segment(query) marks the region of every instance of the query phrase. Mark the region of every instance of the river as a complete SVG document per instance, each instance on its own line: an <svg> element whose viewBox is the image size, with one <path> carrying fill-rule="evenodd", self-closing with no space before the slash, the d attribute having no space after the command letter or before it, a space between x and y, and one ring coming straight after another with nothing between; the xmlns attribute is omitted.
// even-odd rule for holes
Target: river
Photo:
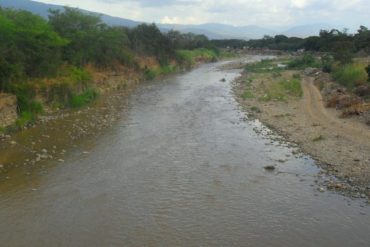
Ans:
<svg viewBox="0 0 370 247"><path fill-rule="evenodd" d="M296 147L272 140L268 132L258 121L249 121L234 99L231 82L240 74L238 70L221 70L217 68L226 62L203 65L189 72L146 83L138 87L129 98L129 107L114 126L76 149L89 150L84 156L73 152L66 156L64 163L45 167L47 173L29 178L32 187L24 186L11 190L2 190L0 197L0 246L282 246L370 246L370 207L360 200L354 201L333 192L319 192L316 182L320 170L310 158L304 155L294 155ZM277 169L271 172L264 170L265 165L277 165Z"/></svg>

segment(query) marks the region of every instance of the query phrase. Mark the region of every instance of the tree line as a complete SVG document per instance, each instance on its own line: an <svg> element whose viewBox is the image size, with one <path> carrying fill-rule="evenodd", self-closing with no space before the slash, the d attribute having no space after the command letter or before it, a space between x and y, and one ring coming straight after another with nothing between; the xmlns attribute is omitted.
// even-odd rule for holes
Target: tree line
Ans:
<svg viewBox="0 0 370 247"><path fill-rule="evenodd" d="M302 49L306 51L323 52L329 52L337 55L339 59L344 59L350 55L359 52L363 52L370 55L370 30L364 26L360 26L360 27L355 34L351 34L346 30L341 31L336 29L328 30L321 30L318 36L313 36L305 38L289 37L282 35L270 36L266 35L261 39L255 39L247 41L243 40L216 40L212 42L219 47L224 47L228 46L232 48L238 48L247 47L256 49L267 48L272 50L295 51Z"/></svg>
<svg viewBox="0 0 370 247"><path fill-rule="evenodd" d="M183 49L211 48L216 49L204 35L184 34L174 31L162 33L155 24L143 24L131 29L125 27L111 26L106 25L98 15L87 14L76 9L66 7L63 11L57 10L50 10L48 20L26 11L0 8L0 91L10 91L15 84L28 78L49 77L57 76L63 66L68 65L80 68L88 64L103 68L121 64L138 69L135 59L136 56L154 56L160 64L164 66L172 60L177 59L176 50Z"/></svg>

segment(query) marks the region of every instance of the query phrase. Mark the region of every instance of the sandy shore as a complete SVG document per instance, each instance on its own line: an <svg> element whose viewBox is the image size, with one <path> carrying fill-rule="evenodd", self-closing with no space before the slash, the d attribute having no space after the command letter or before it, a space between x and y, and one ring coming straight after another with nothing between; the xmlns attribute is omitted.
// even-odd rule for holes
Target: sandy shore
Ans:
<svg viewBox="0 0 370 247"><path fill-rule="evenodd" d="M246 111L249 117L258 119L288 139L288 140L297 144L301 147L302 151L312 156L324 170L332 178L324 184L327 188L337 190L357 198L370 198L370 127L353 119L344 119L338 117L340 113L332 109L325 108L319 91L313 83L314 78L302 75L302 82L303 96L300 98L289 97L287 101L281 101L273 100L266 102L257 99L264 93L258 90L260 84L266 83L266 79L259 79L247 80L254 75L245 73L235 82L234 89L237 100ZM253 92L256 97L246 98L242 96L246 89ZM288 71L287 73L297 73ZM250 83L244 83L248 80Z"/></svg>

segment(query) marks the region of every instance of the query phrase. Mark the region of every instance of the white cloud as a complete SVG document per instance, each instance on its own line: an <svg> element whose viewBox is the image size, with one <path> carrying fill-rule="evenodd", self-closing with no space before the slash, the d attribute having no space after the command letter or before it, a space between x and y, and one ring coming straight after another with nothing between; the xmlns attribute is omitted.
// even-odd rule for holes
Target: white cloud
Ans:
<svg viewBox="0 0 370 247"><path fill-rule="evenodd" d="M266 27L316 23L325 23L352 26L370 23L370 5L369 0L262 0L160 0L156 1L148 0L81 0L77 1L73 0L37 0L44 2L58 4L65 4L103 13L141 21L184 24L194 24L210 22L214 22L238 25L258 25Z"/></svg>

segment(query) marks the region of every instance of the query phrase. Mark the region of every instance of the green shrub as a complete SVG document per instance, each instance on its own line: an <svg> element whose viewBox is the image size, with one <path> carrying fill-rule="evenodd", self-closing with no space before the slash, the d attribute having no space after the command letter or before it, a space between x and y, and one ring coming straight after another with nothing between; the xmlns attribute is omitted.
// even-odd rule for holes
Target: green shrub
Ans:
<svg viewBox="0 0 370 247"><path fill-rule="evenodd" d="M244 100L249 99L251 99L255 97L253 93L249 90L245 90L242 96L242 97Z"/></svg>
<svg viewBox="0 0 370 247"><path fill-rule="evenodd" d="M76 108L81 107L92 102L93 101L98 97L98 94L96 90L94 89L89 89L84 92L84 93L77 95L72 95L71 102L70 100L70 105L72 108Z"/></svg>
<svg viewBox="0 0 370 247"><path fill-rule="evenodd" d="M47 98L47 102L57 107L70 107L72 104L73 96L79 95L78 92L83 92L91 88L92 80L92 75L87 71L83 69L78 68L71 66L69 66L62 69L60 73L60 78L58 82L52 84L46 88L44 93L46 98Z"/></svg>
<svg viewBox="0 0 370 247"><path fill-rule="evenodd" d="M31 83L25 82L26 83L12 84L11 91L11 92L15 94L17 98L18 106L19 113L28 112L35 114L42 113L43 111L43 107L41 103L35 100L34 99L36 95L36 91Z"/></svg>
<svg viewBox="0 0 370 247"><path fill-rule="evenodd" d="M331 56L327 55L322 57L322 71L326 73L331 73L333 69L334 62L334 58Z"/></svg>
<svg viewBox="0 0 370 247"><path fill-rule="evenodd" d="M218 56L217 57L217 53L213 50L204 48L198 48L200 49L190 50L179 50L176 52L176 56L179 63L184 66L189 67L193 66L198 61L196 60L216 61Z"/></svg>
<svg viewBox="0 0 370 247"><path fill-rule="evenodd" d="M160 69L159 74L165 75L168 74L172 73L177 70L176 69L176 68L170 65L165 65L167 66L162 66Z"/></svg>
<svg viewBox="0 0 370 247"><path fill-rule="evenodd" d="M156 78L157 74L155 70L153 69L146 69L144 72L145 79L148 80L154 80Z"/></svg>
<svg viewBox="0 0 370 247"><path fill-rule="evenodd" d="M304 55L295 59L294 59L288 63L288 68L293 69L304 69L308 67L312 67L317 68L321 67L321 65L319 61L312 55L308 54L304 54Z"/></svg>
<svg viewBox="0 0 370 247"><path fill-rule="evenodd" d="M355 87L363 84L367 81L368 77L363 65L359 64L347 64L349 65L340 66L335 69L333 75L334 80L338 82L340 84L346 87L351 89Z"/></svg>
<svg viewBox="0 0 370 247"><path fill-rule="evenodd" d="M36 117L36 114L31 112L25 111L26 112L22 112L20 116L16 121L16 126L20 128L22 128L28 124L29 123L35 121Z"/></svg>

